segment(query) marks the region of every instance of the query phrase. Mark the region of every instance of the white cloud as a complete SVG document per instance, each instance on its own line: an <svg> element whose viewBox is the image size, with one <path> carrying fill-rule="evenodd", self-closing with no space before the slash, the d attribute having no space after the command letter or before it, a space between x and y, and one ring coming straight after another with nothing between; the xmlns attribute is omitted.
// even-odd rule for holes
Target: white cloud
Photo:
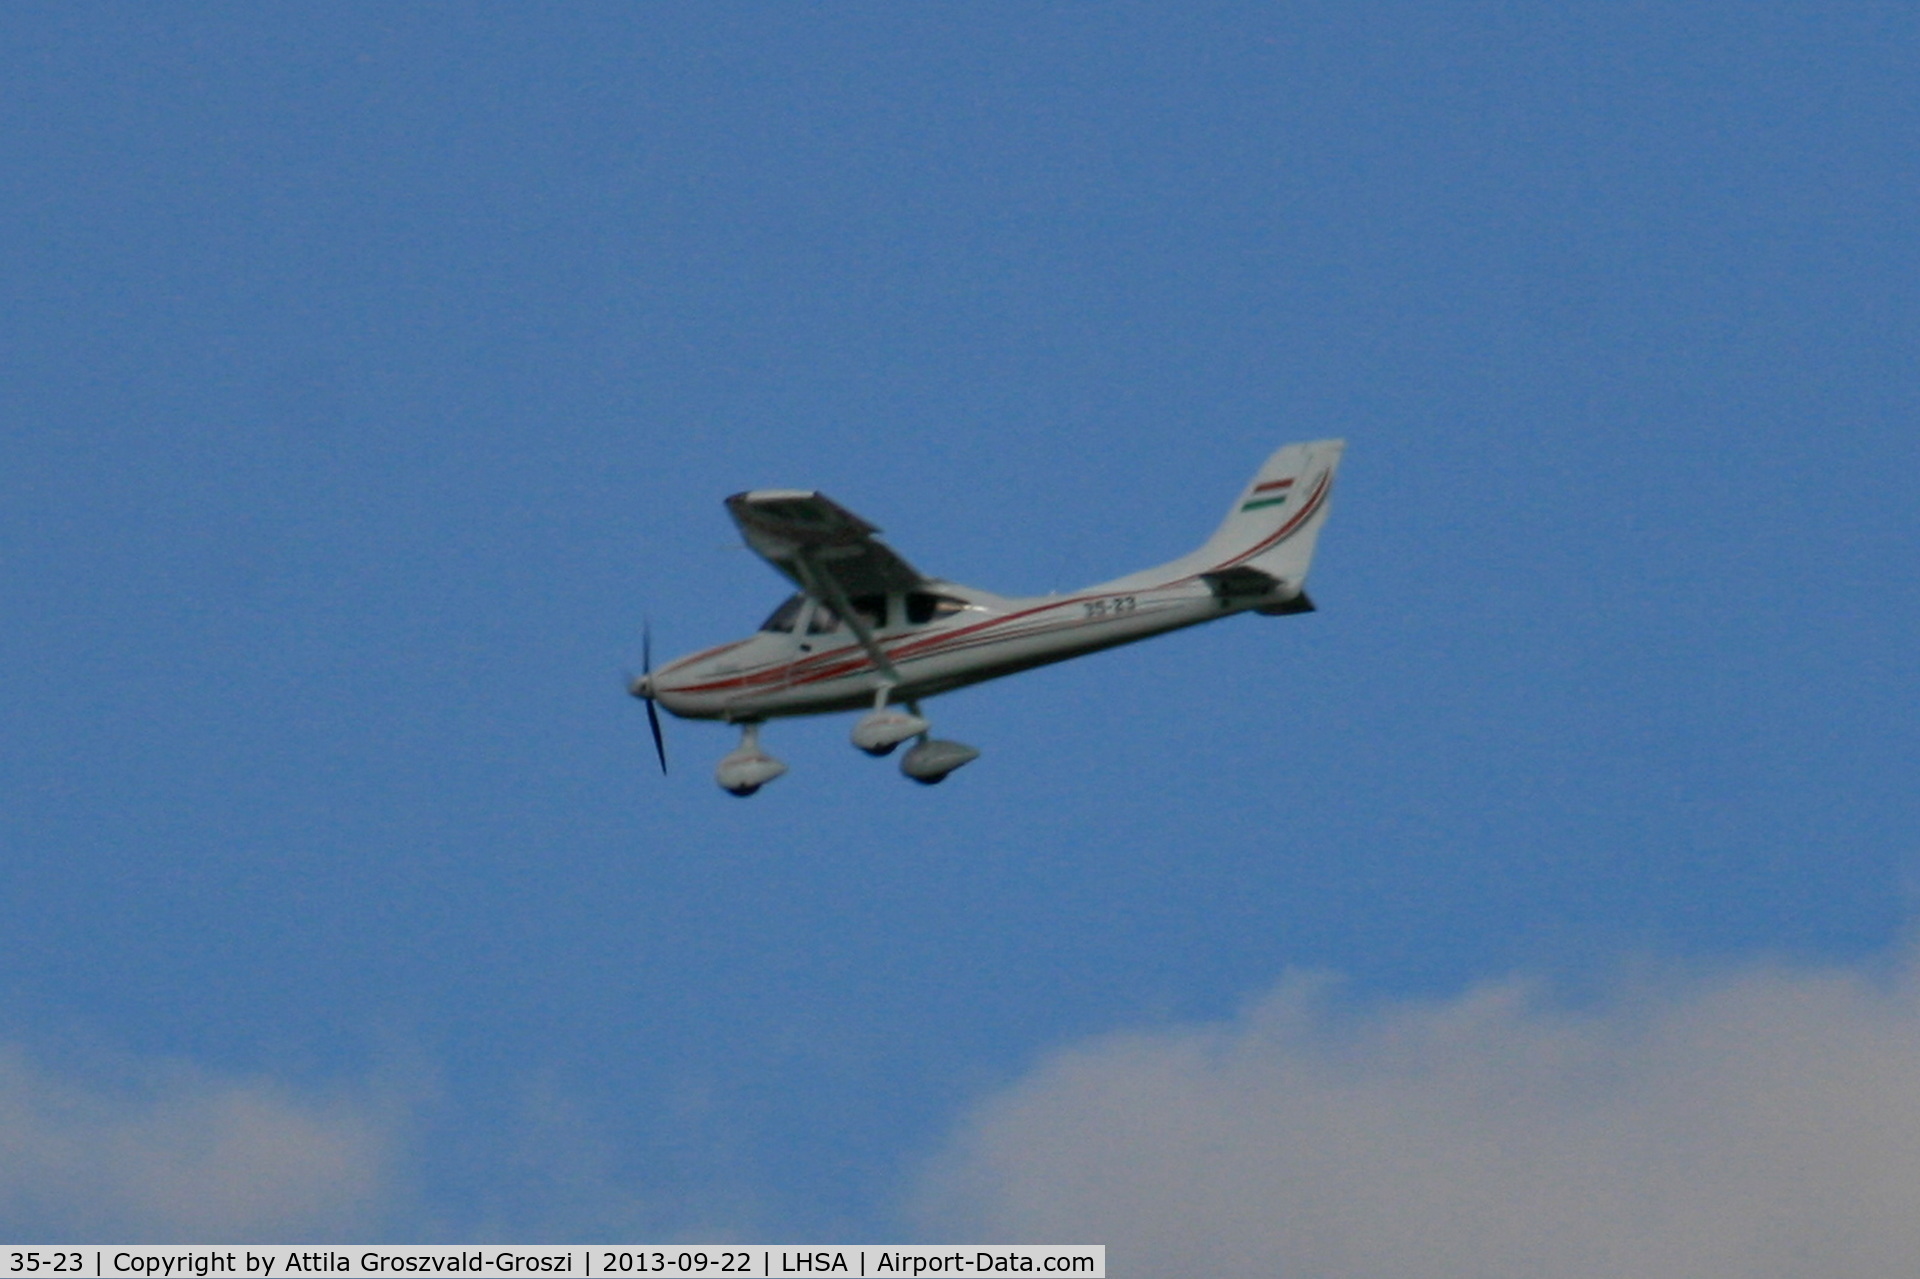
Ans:
<svg viewBox="0 0 1920 1279"><path fill-rule="evenodd" d="M1106 1243L1116 1276L1324 1279L1645 1279L1649 1276L1852 1279L1914 1273L1920 1253L1920 1003L1912 975L1881 984L1855 973L1770 970L1641 982L1582 1012L1555 1005L1523 982L1492 986L1453 999L1342 1013L1327 982L1294 979L1233 1023L1115 1035L1060 1053L972 1113L928 1180L921 1203L929 1232L941 1237Z"/></svg>
<svg viewBox="0 0 1920 1279"><path fill-rule="evenodd" d="M364 1234L377 1218L390 1162L390 1144L379 1107L342 1097L307 1096L266 1081L218 1078L182 1067L149 1072L137 1087L85 1084L55 1077L17 1052L0 1049L0 1236L45 1241L302 1241Z"/></svg>

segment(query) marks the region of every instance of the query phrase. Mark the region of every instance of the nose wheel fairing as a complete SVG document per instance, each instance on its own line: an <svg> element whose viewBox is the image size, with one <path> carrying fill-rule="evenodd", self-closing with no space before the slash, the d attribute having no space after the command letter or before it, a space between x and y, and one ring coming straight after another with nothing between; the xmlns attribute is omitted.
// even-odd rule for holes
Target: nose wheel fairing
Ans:
<svg viewBox="0 0 1920 1279"><path fill-rule="evenodd" d="M759 722L744 724L741 744L721 760L716 769L716 780L721 788L738 797L745 798L757 792L761 787L788 772L786 764L762 750L759 744Z"/></svg>

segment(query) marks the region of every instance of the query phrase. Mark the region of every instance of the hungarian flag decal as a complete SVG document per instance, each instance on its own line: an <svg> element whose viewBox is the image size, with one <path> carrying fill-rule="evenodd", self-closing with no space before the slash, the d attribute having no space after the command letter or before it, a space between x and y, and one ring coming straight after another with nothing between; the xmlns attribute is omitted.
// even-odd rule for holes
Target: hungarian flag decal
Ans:
<svg viewBox="0 0 1920 1279"><path fill-rule="evenodd" d="M1283 504L1288 498L1295 479L1291 477L1257 484L1253 489L1247 501L1238 509L1243 513L1249 511Z"/></svg>

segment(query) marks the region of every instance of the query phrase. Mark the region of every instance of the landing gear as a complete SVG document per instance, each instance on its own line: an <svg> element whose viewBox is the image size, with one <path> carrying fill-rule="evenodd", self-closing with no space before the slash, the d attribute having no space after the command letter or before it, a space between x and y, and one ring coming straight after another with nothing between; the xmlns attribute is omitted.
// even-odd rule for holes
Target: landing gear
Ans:
<svg viewBox="0 0 1920 1279"><path fill-rule="evenodd" d="M905 711L891 709L881 703L855 726L852 739L857 747L875 756L886 755L911 737L919 740L902 756L900 766L902 775L924 785L937 785L954 771L979 757L980 751L963 743L929 737L930 723L920 712L917 704L909 702ZM719 787L737 797L746 798L788 771L787 764L765 752L759 743L760 721L743 722L740 746L719 760L715 776Z"/></svg>
<svg viewBox="0 0 1920 1279"><path fill-rule="evenodd" d="M721 788L738 797L749 797L766 784L787 772L787 765L761 750L759 743L760 722L752 721L744 724L741 745L721 759L716 769L716 780Z"/></svg>
<svg viewBox="0 0 1920 1279"><path fill-rule="evenodd" d="M874 709L857 722L852 732L852 741L857 748L876 757L886 756L909 738L919 738L901 759L902 775L925 785L937 785L952 772L977 758L981 752L962 743L930 738L930 721L923 716L916 701L907 701L905 711L889 708L888 701L894 686L885 683L875 692Z"/></svg>
<svg viewBox="0 0 1920 1279"><path fill-rule="evenodd" d="M919 714L917 704L909 703L908 713L887 707L887 699L891 691L891 685L883 685L875 694L875 708L856 723L851 734L853 745L871 756L880 757L888 755L902 742L910 738L924 735L930 728L929 722Z"/></svg>
<svg viewBox="0 0 1920 1279"><path fill-rule="evenodd" d="M922 736L921 740L904 755L901 762L901 772L909 778L924 785L934 785L943 781L952 772L979 757L979 750L962 743Z"/></svg>

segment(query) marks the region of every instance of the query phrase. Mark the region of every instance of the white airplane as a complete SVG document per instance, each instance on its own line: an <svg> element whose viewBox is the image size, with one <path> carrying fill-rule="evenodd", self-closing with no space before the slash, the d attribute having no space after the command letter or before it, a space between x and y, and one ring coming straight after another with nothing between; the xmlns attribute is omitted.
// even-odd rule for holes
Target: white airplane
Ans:
<svg viewBox="0 0 1920 1279"><path fill-rule="evenodd" d="M933 738L919 702L939 693L1246 611L1278 616L1314 610L1303 586L1330 504L1330 491L1345 441L1325 440L1285 446L1269 458L1233 504L1221 526L1201 548L1172 562L1064 595L1008 598L921 574L875 537L880 530L815 491L767 489L736 494L725 501L747 544L801 589L773 611L756 634L651 669L650 638L645 643L642 673L627 690L645 703L662 771L667 760L655 703L682 718L715 719L743 726L742 743L720 761L715 775L721 788L744 798L788 770L761 748L758 731L766 719L870 708L852 729L853 745L881 757L912 737L919 740L901 759L905 776L932 785L980 754L972 746Z"/></svg>

